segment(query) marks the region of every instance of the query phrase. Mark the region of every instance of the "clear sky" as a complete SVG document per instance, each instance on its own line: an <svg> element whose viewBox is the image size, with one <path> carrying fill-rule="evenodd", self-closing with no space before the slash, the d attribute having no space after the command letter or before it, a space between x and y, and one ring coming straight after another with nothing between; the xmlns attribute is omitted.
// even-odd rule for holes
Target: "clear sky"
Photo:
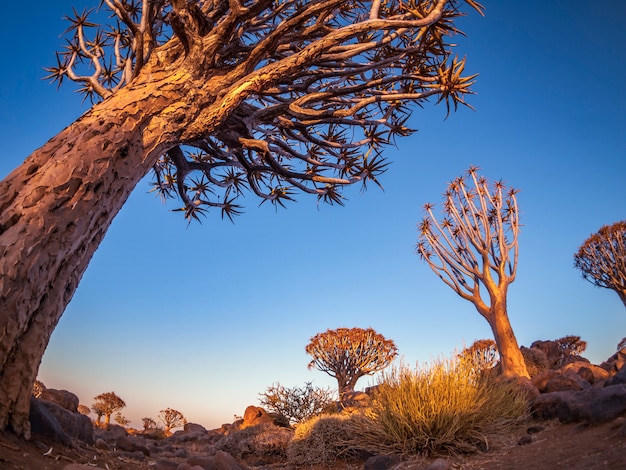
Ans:
<svg viewBox="0 0 626 470"><path fill-rule="evenodd" d="M587 357L597 364L610 356L626 333L626 310L614 292L592 286L573 267L573 255L582 242L600 227L626 218L626 2L615 0L552 2L532 0L521 2L485 1L486 18L473 14L459 24L468 37L458 39L457 54L467 57L469 73L481 73L469 101L477 110L462 109L445 120L445 108L430 105L416 110L409 124L420 131L385 152L392 164L382 180L385 190L350 188L346 207L317 206L314 198L302 196L286 210L277 211L248 195L245 213L232 224L215 214L192 226L150 194L147 180L140 184L112 225L52 337L38 376L48 387L72 390L89 407L97 394L113 390L128 403L123 413L138 427L142 417L154 417L167 406L181 411L191 421L212 428L233 420L271 384L337 386L335 381L321 372L307 369L309 358L303 349L312 335L332 327L372 327L395 342L406 363L425 362L492 335L487 324L470 304L457 297L414 253L424 202L439 202L448 182L472 165L479 165L482 174L518 188L522 223L518 277L510 289L509 314L520 345L577 334L588 341ZM0 79L0 177L4 177L29 154L87 110L70 84L59 90L41 79L62 43L63 15L97 4L97 0L32 1L4 6L6 19L0 31L1 68ZM356 388L373 384L373 378L362 378Z"/></svg>

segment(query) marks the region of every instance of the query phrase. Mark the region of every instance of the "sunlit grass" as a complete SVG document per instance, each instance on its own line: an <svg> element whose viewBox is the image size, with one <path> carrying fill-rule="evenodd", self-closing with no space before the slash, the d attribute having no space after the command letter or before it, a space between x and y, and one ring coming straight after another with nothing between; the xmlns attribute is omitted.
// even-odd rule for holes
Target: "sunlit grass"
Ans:
<svg viewBox="0 0 626 470"><path fill-rule="evenodd" d="M363 443L368 450L384 450L405 454L448 452L468 452L488 447L489 437L502 432L527 416L528 404L522 392L514 384L495 378L492 374L479 375L471 362L454 357L435 360L432 364L412 369L404 365L397 366L382 375L369 411L363 417L354 420L357 430L362 426L364 431Z"/></svg>

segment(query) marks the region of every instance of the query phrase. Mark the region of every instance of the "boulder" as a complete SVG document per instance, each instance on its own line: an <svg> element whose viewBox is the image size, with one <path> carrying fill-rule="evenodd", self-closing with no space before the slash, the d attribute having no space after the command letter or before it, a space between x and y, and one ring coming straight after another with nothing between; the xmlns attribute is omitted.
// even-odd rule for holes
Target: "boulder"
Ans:
<svg viewBox="0 0 626 470"><path fill-rule="evenodd" d="M544 351L538 348L534 347L529 348L522 346L520 350L525 361L527 369L531 379L544 371L549 368L548 360L546 355Z"/></svg>
<svg viewBox="0 0 626 470"><path fill-rule="evenodd" d="M200 424L190 423L185 423L184 427L182 432L185 434L196 433L206 433L207 429L201 425Z"/></svg>
<svg viewBox="0 0 626 470"><path fill-rule="evenodd" d="M612 376L605 381L605 386L607 386L619 384L626 384L626 367L623 367L620 369Z"/></svg>
<svg viewBox="0 0 626 470"><path fill-rule="evenodd" d="M585 421L594 424L609 421L626 414L626 383L601 387L590 387L581 391L563 391L540 394L531 404L531 409L536 418L549 419L557 418L564 423Z"/></svg>
<svg viewBox="0 0 626 470"><path fill-rule="evenodd" d="M556 368L560 367L560 364L563 357L563 352L559 344L555 341L539 341L532 342L531 349L536 348L542 351L546 356L547 362L549 368Z"/></svg>
<svg viewBox="0 0 626 470"><path fill-rule="evenodd" d="M560 373L549 379L546 384L545 390L546 392L571 391L578 391L583 390L591 386L590 382L585 381L582 377L572 370L569 370L563 373Z"/></svg>
<svg viewBox="0 0 626 470"><path fill-rule="evenodd" d="M587 361L575 361L577 362L568 363L559 370L563 372L570 371L574 371L582 378L591 384L602 382L609 378L609 372L605 369L599 366L592 364Z"/></svg>
<svg viewBox="0 0 626 470"><path fill-rule="evenodd" d="M243 420L240 426L240 429L244 429L249 427L256 426L262 424L274 424L274 419L262 408L251 405L247 407L244 413Z"/></svg>
<svg viewBox="0 0 626 470"><path fill-rule="evenodd" d="M534 376L531 380L533 384L541 393L546 392L546 387L549 380L557 376L560 373L556 370L552 369L547 369Z"/></svg>
<svg viewBox="0 0 626 470"><path fill-rule="evenodd" d="M624 367L626 364L626 348L622 348L600 365L600 367L606 369L609 373L614 374Z"/></svg>
<svg viewBox="0 0 626 470"><path fill-rule="evenodd" d="M367 459L364 465L364 470L387 470L393 467L398 464L401 460L400 455L376 455Z"/></svg>
<svg viewBox="0 0 626 470"><path fill-rule="evenodd" d="M63 429L56 418L41 401L33 396L30 402L30 414L29 419L31 427L31 433L40 437L48 441L57 442L69 447L72 446L72 439Z"/></svg>
<svg viewBox="0 0 626 470"><path fill-rule="evenodd" d="M42 391L39 397L40 399L55 403L60 406L72 412L76 412L79 404L79 398L74 394L66 390L59 390L47 388Z"/></svg>

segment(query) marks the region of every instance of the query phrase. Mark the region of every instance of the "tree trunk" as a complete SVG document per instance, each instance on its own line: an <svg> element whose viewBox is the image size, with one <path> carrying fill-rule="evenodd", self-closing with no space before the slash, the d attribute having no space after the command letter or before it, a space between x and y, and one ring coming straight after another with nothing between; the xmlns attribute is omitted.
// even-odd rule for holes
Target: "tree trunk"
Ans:
<svg viewBox="0 0 626 470"><path fill-rule="evenodd" d="M502 372L505 377L522 377L529 378L527 368L508 317L505 299L494 302L492 305L488 320L491 327L500 357Z"/></svg>
<svg viewBox="0 0 626 470"><path fill-rule="evenodd" d="M30 435L29 402L33 384L44 352L53 330L74 293L83 274L112 221L136 185L161 155L177 142L176 130L193 118L194 105L202 108L204 101L192 102L184 88L187 82L184 74L146 67L143 76L120 93L97 105L35 152L0 184L0 430L10 426L15 433L28 439Z"/></svg>

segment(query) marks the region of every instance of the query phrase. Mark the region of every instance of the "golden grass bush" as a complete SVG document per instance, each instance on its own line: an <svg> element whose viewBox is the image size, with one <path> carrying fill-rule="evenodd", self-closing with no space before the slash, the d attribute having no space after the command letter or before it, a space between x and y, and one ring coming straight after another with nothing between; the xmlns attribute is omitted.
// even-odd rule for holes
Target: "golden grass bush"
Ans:
<svg viewBox="0 0 626 470"><path fill-rule="evenodd" d="M288 462L292 465L297 466L330 465L339 460L350 460L359 455L360 448L353 432L353 426L351 422L354 414L328 414L317 416L296 425L294 436L287 449Z"/></svg>
<svg viewBox="0 0 626 470"><path fill-rule="evenodd" d="M472 363L457 356L449 359L438 359L429 365L412 369L404 365L397 366L382 374L370 409L365 414L353 416L351 420L352 433L359 438L359 447L373 453L425 454L438 453L463 453L488 448L490 439L513 427L527 417L528 404L522 392L516 384L496 378L491 374L477 374Z"/></svg>

